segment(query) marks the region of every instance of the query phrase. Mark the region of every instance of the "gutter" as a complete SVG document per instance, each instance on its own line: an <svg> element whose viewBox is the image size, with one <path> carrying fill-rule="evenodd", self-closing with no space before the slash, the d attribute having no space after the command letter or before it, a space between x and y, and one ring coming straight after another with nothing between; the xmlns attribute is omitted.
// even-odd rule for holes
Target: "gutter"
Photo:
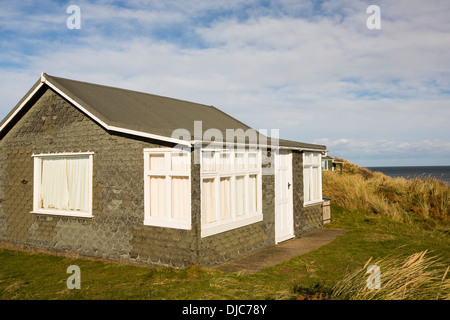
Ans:
<svg viewBox="0 0 450 320"><path fill-rule="evenodd" d="M311 148L303 147L293 147L273 145L261 144L256 144L234 143L226 143L210 141L192 140L191 141L191 145L194 145L192 146L207 144L209 147L210 145L217 146L225 146L244 147L273 149L284 150L306 151L307 152L320 152L325 155L327 154L328 150L324 149Z"/></svg>

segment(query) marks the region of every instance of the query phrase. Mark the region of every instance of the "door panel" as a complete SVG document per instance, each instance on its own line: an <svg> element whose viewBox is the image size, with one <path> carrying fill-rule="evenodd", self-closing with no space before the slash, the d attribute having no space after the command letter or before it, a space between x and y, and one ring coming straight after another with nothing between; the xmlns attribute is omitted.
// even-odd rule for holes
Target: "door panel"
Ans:
<svg viewBox="0 0 450 320"><path fill-rule="evenodd" d="M283 151L279 151L276 155L275 168L275 244L294 237L293 226L292 177L292 153Z"/></svg>

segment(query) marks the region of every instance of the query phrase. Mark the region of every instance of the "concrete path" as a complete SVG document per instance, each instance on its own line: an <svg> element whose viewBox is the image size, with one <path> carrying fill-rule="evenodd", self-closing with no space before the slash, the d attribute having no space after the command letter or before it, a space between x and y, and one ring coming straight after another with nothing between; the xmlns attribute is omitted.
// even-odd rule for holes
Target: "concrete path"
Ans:
<svg viewBox="0 0 450 320"><path fill-rule="evenodd" d="M240 272L246 274L256 272L268 267L274 266L297 256L299 256L315 250L322 246L335 240L338 235L342 235L348 230L325 228L320 228L322 229L315 230L298 237L288 240L272 247L266 248L243 257L229 261L214 267L211 269L219 270L225 272Z"/></svg>

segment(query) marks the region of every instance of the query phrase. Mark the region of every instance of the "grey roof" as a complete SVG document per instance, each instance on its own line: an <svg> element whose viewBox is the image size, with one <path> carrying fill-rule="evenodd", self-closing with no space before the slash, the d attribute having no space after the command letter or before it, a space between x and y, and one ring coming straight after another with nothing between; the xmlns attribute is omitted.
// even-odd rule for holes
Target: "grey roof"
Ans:
<svg viewBox="0 0 450 320"><path fill-rule="evenodd" d="M170 138L175 129L187 129L191 134L191 139L195 140L194 133L194 121L202 121L202 131L212 128L218 129L223 135L224 140L228 129L254 130L247 125L223 112L215 107L146 93L112 87L67 79L48 75L44 73L41 78L0 124L2 131L4 123L20 113L16 111L37 87L42 82L57 89L67 98L83 108L91 115L108 126ZM296 148L308 148L326 150L325 146L285 140L280 139L278 142L280 146Z"/></svg>

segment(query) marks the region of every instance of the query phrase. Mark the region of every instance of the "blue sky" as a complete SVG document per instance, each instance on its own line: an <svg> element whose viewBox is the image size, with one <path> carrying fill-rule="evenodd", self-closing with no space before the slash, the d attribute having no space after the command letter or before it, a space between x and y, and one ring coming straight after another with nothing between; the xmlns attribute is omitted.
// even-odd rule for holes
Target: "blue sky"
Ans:
<svg viewBox="0 0 450 320"><path fill-rule="evenodd" d="M296 0L264 1L208 1L204 0L184 1L28 1L0 1L0 118L5 117L43 72L52 75L152 93L216 106L256 129L278 129L282 138L327 145L330 155L347 159L362 166L417 165L450 165L450 18L450 2L407 0L385 1L300 1ZM71 30L66 27L68 5L74 4L81 8L81 30ZM381 10L381 30L369 30L366 25L368 5L378 5Z"/></svg>

